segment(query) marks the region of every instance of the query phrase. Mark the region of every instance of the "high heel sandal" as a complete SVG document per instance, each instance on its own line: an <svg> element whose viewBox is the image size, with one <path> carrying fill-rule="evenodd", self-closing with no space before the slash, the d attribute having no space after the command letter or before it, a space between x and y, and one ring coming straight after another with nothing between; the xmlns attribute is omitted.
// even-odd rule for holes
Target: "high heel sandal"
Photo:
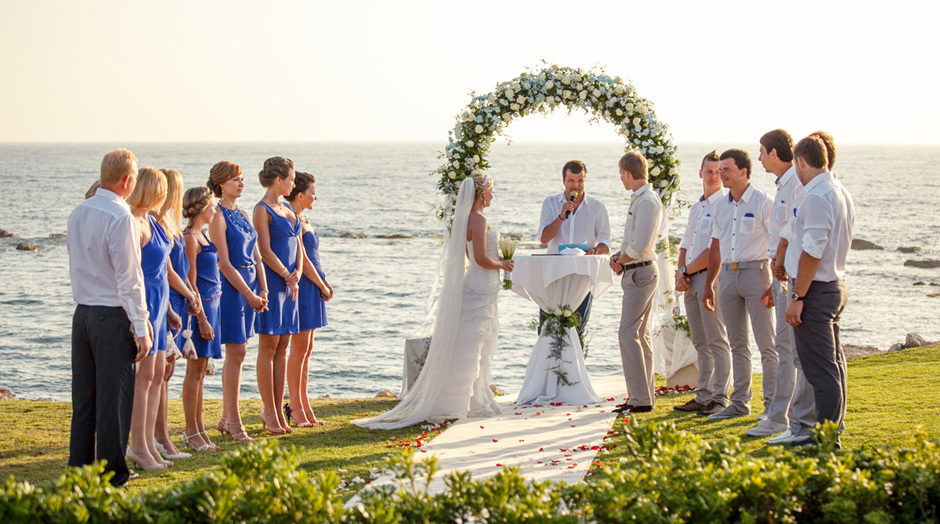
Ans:
<svg viewBox="0 0 940 524"><path fill-rule="evenodd" d="M260 414L263 429L269 433L275 435L282 435L288 432L283 428L269 428L265 418L264 412L263 410Z"/></svg>
<svg viewBox="0 0 940 524"><path fill-rule="evenodd" d="M223 418L220 418L218 422L216 427L220 433L225 434L230 434L230 431L228 429L228 423L227 419Z"/></svg>
<svg viewBox="0 0 940 524"><path fill-rule="evenodd" d="M227 426L227 433L229 433L236 442L241 442L246 443L255 441L250 437L248 436L244 427L240 423L236 428L234 423L226 422Z"/></svg>
<svg viewBox="0 0 940 524"><path fill-rule="evenodd" d="M136 454L128 447L124 456L139 468L145 471L154 471L165 470L168 468L164 464L158 463L154 465L150 466L144 464Z"/></svg>
<svg viewBox="0 0 940 524"><path fill-rule="evenodd" d="M318 421L311 422L306 420L302 422L299 421L294 418L294 423L296 427L301 428L309 428L324 424ZM284 407L284 411L288 424L290 424L292 417L292 410L290 407L289 403L285 403Z"/></svg>
<svg viewBox="0 0 940 524"><path fill-rule="evenodd" d="M193 450L202 452L205 451L216 451L220 449L216 446L212 444L208 443L202 445L198 447L190 441L196 437L205 434L200 432L192 435L187 435L184 430L181 436L182 442L193 449Z"/></svg>
<svg viewBox="0 0 940 524"><path fill-rule="evenodd" d="M187 453L180 451L175 454L169 454L166 448L155 439L154 440L154 444L160 454L167 460L174 460L190 458L193 456L189 453Z"/></svg>

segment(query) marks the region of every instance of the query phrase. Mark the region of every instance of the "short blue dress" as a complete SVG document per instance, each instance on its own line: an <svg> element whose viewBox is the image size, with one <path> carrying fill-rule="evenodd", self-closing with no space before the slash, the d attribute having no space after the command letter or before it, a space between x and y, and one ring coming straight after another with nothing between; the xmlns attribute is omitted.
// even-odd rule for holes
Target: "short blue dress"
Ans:
<svg viewBox="0 0 940 524"><path fill-rule="evenodd" d="M277 335L294 334L299 332L299 318L297 301L291 299L291 292L285 280L263 261L269 293L268 311L259 313L258 334ZM269 227L270 248L287 270L293 272L296 266L296 261L298 245L297 238L301 233L302 225L299 218L295 218L296 222L277 214L265 202L259 202L272 217Z"/></svg>
<svg viewBox="0 0 940 524"><path fill-rule="evenodd" d="M200 244L201 248L196 258L197 289L200 295L203 309L207 319L214 332L214 340L206 340L202 338L198 325L198 318L192 318L193 331L192 340L197 356L203 358L222 358L221 348L220 299L222 294L220 274L218 260L217 247L202 232L202 237L206 244Z"/></svg>
<svg viewBox="0 0 940 524"><path fill-rule="evenodd" d="M222 212L226 225L225 235L229 261L252 291L258 294L259 290L253 253L257 240L257 233L246 216L238 209L230 210L220 205L218 209ZM256 313L249 305L247 299L225 278L221 278L222 295L219 300L221 313L221 344L243 344L256 333Z"/></svg>
<svg viewBox="0 0 940 524"><path fill-rule="evenodd" d="M184 237L181 235L174 238L172 247L169 256L170 262L174 270L181 279L186 282L189 270L189 263L186 255ZM174 288L170 287L169 296L169 302L170 308L182 318L186 318L188 307L187 299L178 293ZM182 349L184 342L181 329L178 333L174 335L174 340L178 348Z"/></svg>
<svg viewBox="0 0 940 524"><path fill-rule="evenodd" d="M154 336L153 345L149 353L150 355L167 348L167 314L169 307L169 287L167 273L168 257L171 249L169 239L165 231L152 215L147 215L151 227L152 233L150 241L141 248L141 265L144 276L145 292L150 321L153 328Z"/></svg>
<svg viewBox="0 0 940 524"><path fill-rule="evenodd" d="M327 322L325 302L318 287L307 277L303 276L300 281L300 286L298 300L300 323L300 331L304 331L316 329L326 326ZM321 278L325 281L325 274L321 266L318 253L319 239L316 233L312 231L306 231L302 238L306 256L311 262Z"/></svg>

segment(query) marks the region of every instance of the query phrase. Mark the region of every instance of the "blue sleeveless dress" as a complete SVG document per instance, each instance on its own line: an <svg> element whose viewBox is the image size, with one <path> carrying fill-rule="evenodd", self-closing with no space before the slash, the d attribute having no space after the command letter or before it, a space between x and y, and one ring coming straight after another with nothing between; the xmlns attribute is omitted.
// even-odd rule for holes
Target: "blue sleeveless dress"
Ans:
<svg viewBox="0 0 940 524"><path fill-rule="evenodd" d="M150 321L154 332L154 342L149 354L153 354L160 350L167 350L167 313L169 306L169 287L167 275L167 269L168 257L171 249L169 239L164 230L152 215L147 214L150 223L152 232L150 241L141 248L141 265L144 276L145 292Z"/></svg>
<svg viewBox="0 0 940 524"><path fill-rule="evenodd" d="M170 262L175 272L186 282L189 269L189 263L186 255L184 237L182 235L175 237L169 256ZM188 311L187 299L182 296L174 289L170 286L169 297L169 304L171 309L175 312L183 319L185 319ZM174 336L174 340L178 348L182 348L184 343L182 329Z"/></svg>
<svg viewBox="0 0 940 524"><path fill-rule="evenodd" d="M220 299L222 293L217 248L203 233L202 236L207 245L201 245L200 251L196 257L197 289L200 295L203 309L215 335L213 340L206 340L202 338L197 318L192 319L193 332L192 339L197 356L204 358L222 358L221 348Z"/></svg>
<svg viewBox="0 0 940 524"><path fill-rule="evenodd" d="M268 310L259 314L258 333L272 335L294 334L299 332L299 318L297 301L291 300L291 294L285 280L264 262L269 295ZM299 219L295 217L296 222L277 214L265 202L259 202L272 217L269 227L270 247L281 263L291 272L295 270L298 245L297 238L302 230L302 225Z"/></svg>
<svg viewBox="0 0 940 524"><path fill-rule="evenodd" d="M257 239L257 233L246 216L238 209L230 210L221 206L217 207L222 213L226 223L226 230L225 234L229 260L252 291L258 294L259 290L253 253ZM222 295L220 299L221 321L221 332L220 343L245 344L256 332L256 313L250 307L246 298L225 278L221 278Z"/></svg>
<svg viewBox="0 0 940 524"><path fill-rule="evenodd" d="M300 281L300 288L298 298L298 303L300 322L300 331L316 329L327 325L325 302L322 297L319 288L307 277L303 276ZM321 278L325 280L325 274L321 267L318 253L319 239L315 232L306 231L302 238L306 257L310 260Z"/></svg>

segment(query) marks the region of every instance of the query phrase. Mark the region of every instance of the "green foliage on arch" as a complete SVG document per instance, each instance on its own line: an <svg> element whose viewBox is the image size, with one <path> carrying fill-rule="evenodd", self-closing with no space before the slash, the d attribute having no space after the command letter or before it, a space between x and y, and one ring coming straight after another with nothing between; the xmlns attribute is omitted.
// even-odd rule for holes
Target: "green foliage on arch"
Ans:
<svg viewBox="0 0 940 524"><path fill-rule="evenodd" d="M441 156L447 161L434 173L439 175L438 189L445 195L445 203L439 215L450 223L449 213L461 181L475 172L490 168L486 156L490 146L508 125L516 119L534 113L550 114L562 106L570 113L576 110L584 110L592 123L606 122L614 125L617 133L625 138L624 151L633 150L642 153L648 159L650 180L667 207L675 201L680 182L676 150L666 125L657 120L650 101L637 96L634 86L618 77L609 77L602 68L587 70L549 65L537 71L528 71L509 81L498 84L490 94L472 95L472 101L458 117L456 126L449 134L449 142Z"/></svg>

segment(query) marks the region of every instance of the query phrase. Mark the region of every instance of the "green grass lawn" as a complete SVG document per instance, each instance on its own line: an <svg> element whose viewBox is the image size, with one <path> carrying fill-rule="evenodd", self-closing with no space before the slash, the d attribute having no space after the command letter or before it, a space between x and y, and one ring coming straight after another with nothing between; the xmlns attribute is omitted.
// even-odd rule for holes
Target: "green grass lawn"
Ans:
<svg viewBox="0 0 940 524"><path fill-rule="evenodd" d="M940 439L940 405L937 400L940 371L940 345L857 359L849 362L849 402L843 446L848 449L870 446L892 447L902 445L919 424L932 439ZM317 416L327 424L319 429L296 429L292 435L277 438L284 445L302 448L301 467L314 471L334 471L342 479L369 478L370 469L383 467L387 455L401 453L404 448L396 439L413 441L423 433L421 428L411 428L395 431L370 431L349 424L350 420L376 414L392 408L396 401L377 399L318 399L312 404ZM16 480L43 483L57 478L65 468L68 451L70 404L66 402L0 401L0 481L12 474ZM766 438L745 437L744 431L756 423L759 406L755 401L752 417L714 422L671 409L692 397L690 393L659 398L654 413L633 415L640 421L670 421L681 429L700 434L710 441L732 436L741 438L747 452L761 455L766 452ZM242 446L212 429L210 435L222 448L221 452L194 453L194 458L177 461L175 466L164 472L141 472L141 478L127 485L132 492L151 487L164 487L185 481L205 472L218 469L219 456ZM265 439L257 413L262 409L260 400L242 401L242 411L249 434L256 439ZM615 434L611 440L617 447L597 459L605 466L613 465L625 456L625 437ZM170 401L171 434L175 438L183 431L181 401ZM206 400L205 412L207 427L213 427L221 410L221 400ZM755 376L753 391L761 391L761 377ZM622 417L615 425L615 429L624 430ZM355 484L349 487L352 493L363 485Z"/></svg>

